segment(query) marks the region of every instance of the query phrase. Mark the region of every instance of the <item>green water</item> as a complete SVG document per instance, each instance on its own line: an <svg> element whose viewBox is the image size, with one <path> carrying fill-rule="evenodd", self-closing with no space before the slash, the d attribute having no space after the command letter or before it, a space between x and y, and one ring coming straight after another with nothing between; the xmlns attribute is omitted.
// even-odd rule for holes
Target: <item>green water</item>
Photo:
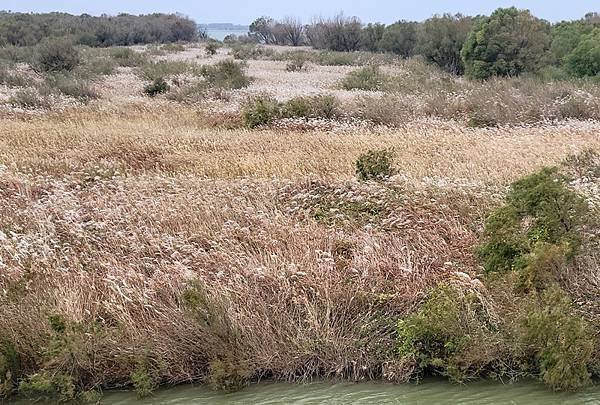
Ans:
<svg viewBox="0 0 600 405"><path fill-rule="evenodd" d="M398 385L371 383L349 384L315 383L307 384L263 383L252 386L240 392L231 394L218 393L205 387L191 386L183 386L162 390L156 393L154 397L139 401L132 392L109 393L104 396L102 404L128 405L132 404L173 405L204 404L227 405L252 404L299 404L303 405L322 404L452 404L503 405L538 404L542 405L565 404L600 404L600 387L595 387L573 394L554 394L542 385L534 382L526 382L506 385L492 382L484 382L472 383L465 386L455 385L440 380L430 380L418 385L410 384Z"/></svg>

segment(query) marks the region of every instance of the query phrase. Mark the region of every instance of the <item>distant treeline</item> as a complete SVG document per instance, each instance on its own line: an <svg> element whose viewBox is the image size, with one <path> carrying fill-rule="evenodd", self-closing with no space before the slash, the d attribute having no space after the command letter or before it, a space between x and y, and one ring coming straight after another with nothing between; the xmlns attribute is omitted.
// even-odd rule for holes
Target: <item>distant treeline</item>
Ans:
<svg viewBox="0 0 600 405"><path fill-rule="evenodd" d="M69 37L77 44L92 46L103 46L128 45L152 43L166 43L196 40L199 34L198 28L195 22L189 18L173 14L154 14L137 16L125 14L114 16L103 15L98 17L85 14L78 16L62 13L46 13L42 14L26 13L16 13L0 11L0 46L34 46L46 38L63 37Z"/></svg>
<svg viewBox="0 0 600 405"><path fill-rule="evenodd" d="M336 51L355 51L388 52L407 57L419 55L449 72L457 74L466 74L474 78L485 78L493 76L515 76L526 72L537 73L543 70L555 70L554 75L569 74L575 76L597 76L600 72L600 14L590 13L580 20L552 24L534 16L527 10L513 8L497 9L491 16L477 16L449 15L435 16L422 22L400 21L390 25L375 23L365 25L356 17L347 17L341 14L332 18L315 20L306 26L299 19L289 18L280 21L267 17L259 17L250 26L250 36L257 42L268 44L291 45L309 45L315 48Z"/></svg>

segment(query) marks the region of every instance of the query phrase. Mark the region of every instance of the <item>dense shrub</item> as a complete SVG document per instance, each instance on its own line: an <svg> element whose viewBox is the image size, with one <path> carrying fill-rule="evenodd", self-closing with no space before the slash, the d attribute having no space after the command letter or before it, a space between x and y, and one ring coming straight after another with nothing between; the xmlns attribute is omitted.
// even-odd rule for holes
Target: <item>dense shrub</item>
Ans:
<svg viewBox="0 0 600 405"><path fill-rule="evenodd" d="M32 89L27 88L18 91L12 96L8 99L7 103L13 106L28 109L47 109L51 108L52 104L48 97L40 95L37 91Z"/></svg>
<svg viewBox="0 0 600 405"><path fill-rule="evenodd" d="M380 50L397 54L405 58L413 55L416 44L418 23L405 21L400 21L386 27L378 46Z"/></svg>
<svg viewBox="0 0 600 405"><path fill-rule="evenodd" d="M561 270L560 262L573 256L580 243L580 229L586 210L585 202L576 194L567 188L565 179L559 175L556 168L545 168L539 172L513 183L506 199L507 204L493 212L487 220L485 228L486 241L479 249L479 254L483 261L486 272L504 272L512 270L519 270L526 281L524 287L536 287L536 278L545 277L541 272L554 269ZM553 264L550 268L547 264Z"/></svg>
<svg viewBox="0 0 600 405"><path fill-rule="evenodd" d="M592 335L588 329L586 324L579 316L575 315L569 298L557 285L552 285L540 294L539 298L531 306L527 315L524 320L524 342L535 350L540 377L548 386L555 390L574 390L591 384L588 368L592 355L594 341Z"/></svg>
<svg viewBox="0 0 600 405"><path fill-rule="evenodd" d="M51 13L43 14L0 12L0 45L33 46L45 39L59 37L69 36L78 44L93 46L103 46L126 45L153 43L165 43L196 40L198 36L198 30L196 24L190 19L177 15L156 14L135 16L121 13L117 16L109 16L105 15L98 17L87 15L76 16L64 13Z"/></svg>
<svg viewBox="0 0 600 405"><path fill-rule="evenodd" d="M219 43L215 41L210 41L206 44L205 49L207 55L212 56L216 55L217 51L219 47Z"/></svg>
<svg viewBox="0 0 600 405"><path fill-rule="evenodd" d="M574 75L579 77L590 76L595 76L600 74L600 28L598 28L586 35L582 36L581 40L575 48L566 57L566 64L570 72Z"/></svg>
<svg viewBox="0 0 600 405"><path fill-rule="evenodd" d="M251 80L246 74L244 64L236 62L232 60L223 60L212 66L203 66L200 72L201 74L211 86L229 89L238 89L246 87L250 84Z"/></svg>
<svg viewBox="0 0 600 405"><path fill-rule="evenodd" d="M426 374L439 374L459 382L476 377L481 377L491 359L487 359L484 347L491 343L489 326L491 323L483 305L475 293L464 293L458 289L442 285L430 291L426 301L417 313L411 315L398 323L398 353L407 368L412 369L411 376L416 377Z"/></svg>
<svg viewBox="0 0 600 405"><path fill-rule="evenodd" d="M290 59L286 66L286 71L291 72L298 72L306 70L308 59L308 54L301 52L297 52L290 56Z"/></svg>
<svg viewBox="0 0 600 405"><path fill-rule="evenodd" d="M188 73L194 75L200 74L201 71L196 64L183 61L167 61L161 60L161 61L145 63L137 70L141 77L147 80L155 80L163 78L168 78Z"/></svg>
<svg viewBox="0 0 600 405"><path fill-rule="evenodd" d="M249 128L254 128L268 124L281 116L281 105L277 100L267 97L257 97L246 102L242 110L242 114L245 125Z"/></svg>
<svg viewBox="0 0 600 405"><path fill-rule="evenodd" d="M345 90L358 90L375 91L382 90L385 82L386 77L377 66L368 66L349 73L343 80L341 84Z"/></svg>
<svg viewBox="0 0 600 405"><path fill-rule="evenodd" d="M297 97L289 100L282 106L282 114L284 117L295 118L317 118L332 119L338 117L341 113L339 102L334 96L328 95L314 95L316 96Z"/></svg>
<svg viewBox="0 0 600 405"><path fill-rule="evenodd" d="M550 44L550 26L547 22L538 19L531 15L529 11L514 8L498 9L491 16L478 21L468 38L462 51L462 55L467 75L475 79L486 79L493 76L516 76L525 72L537 72L544 64Z"/></svg>
<svg viewBox="0 0 600 405"><path fill-rule="evenodd" d="M10 66L0 64L0 84L5 85L9 87L24 87L30 84L30 80L26 76L15 71L14 67L8 67Z"/></svg>
<svg viewBox="0 0 600 405"><path fill-rule="evenodd" d="M59 73L55 73L47 76L43 86L40 88L40 92L45 95L54 94L60 94L75 98L85 102L99 98L99 95L87 81L72 75L67 75Z"/></svg>
<svg viewBox="0 0 600 405"><path fill-rule="evenodd" d="M360 21L357 17L347 17L342 14L340 14L330 19L319 19L307 27L306 35L310 44L317 49L328 49L334 51L342 51L346 52L359 50L361 45L362 31L362 25Z"/></svg>
<svg viewBox="0 0 600 405"><path fill-rule="evenodd" d="M370 23L364 27L361 33L361 49L367 51L372 52L376 52L381 51L380 44L386 29L386 27L384 24L376 23Z"/></svg>
<svg viewBox="0 0 600 405"><path fill-rule="evenodd" d="M79 52L73 45L71 42L65 39L49 39L42 42L36 49L34 57L34 67L39 70L45 72L53 72L70 71L74 69L80 64L81 60Z"/></svg>
<svg viewBox="0 0 600 405"><path fill-rule="evenodd" d="M118 47L120 48L112 48L110 51L110 56L119 66L124 67L138 67L143 65L147 63L147 58L145 54L137 52L132 49L128 48Z"/></svg>
<svg viewBox="0 0 600 405"><path fill-rule="evenodd" d="M161 94L166 93L170 88L169 84L162 78L161 77L154 79L154 81L146 86L145 85L144 92L145 94L151 97Z"/></svg>
<svg viewBox="0 0 600 405"><path fill-rule="evenodd" d="M445 71L451 73L460 75L464 73L464 66L461 55L461 52L473 25L473 19L469 17L465 17L461 15L454 15L446 14L442 16L435 16L423 22L419 28L416 49L416 53L420 54L428 61L438 66Z"/></svg>
<svg viewBox="0 0 600 405"><path fill-rule="evenodd" d="M381 180L392 176L395 172L393 165L394 155L393 151L388 149L384 149L380 150L371 150L359 156L355 164L357 178L362 181L373 180Z"/></svg>

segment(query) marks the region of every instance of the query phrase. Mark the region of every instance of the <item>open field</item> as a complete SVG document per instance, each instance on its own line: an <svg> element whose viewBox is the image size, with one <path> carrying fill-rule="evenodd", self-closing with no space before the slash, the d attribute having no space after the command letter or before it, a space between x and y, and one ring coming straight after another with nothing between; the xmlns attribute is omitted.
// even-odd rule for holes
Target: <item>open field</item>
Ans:
<svg viewBox="0 0 600 405"><path fill-rule="evenodd" d="M328 66L310 63L307 71L289 72L286 60L246 60L246 74L254 79L248 86L207 93L192 102L171 99L168 92L149 98L143 90L151 81L139 73L140 67L122 67L88 82L98 96L85 101L61 94L46 106L23 106L7 101L18 91L13 85L0 88L0 100L5 100L0 117L0 361L0 370L10 372L8 379L0 374L0 396L22 380L29 389L36 382L69 398L69 390L86 391L134 385L143 394L159 385L201 381L228 390L265 378L295 381L322 376L355 380L380 378L400 383L420 377L428 366L458 382L485 376L512 379L541 374L538 357L545 345L523 331L534 307L562 309L562 291L569 293L565 312L551 313L572 327L555 340L573 342L566 351L570 360L580 355L584 369L581 385L600 374L600 308L597 298L600 286L597 215L600 163L595 155L585 161L572 158L590 150L600 150L600 91L594 85L526 83L532 87L525 90L511 80L473 84L456 77L443 94L435 87L417 91L396 87L416 76L420 61L398 61L381 66L381 71L396 78L394 90L345 90L339 83L362 66ZM486 218L505 203L511 183L553 165L571 176L564 187L587 201L586 222L571 229L583 229L574 260L551 256L541 267L561 270L559 274L539 272L563 289L517 290L514 273L490 278L476 250L485 238ZM340 113L332 118L284 116L250 129L243 114L248 98L266 94L282 103L301 95L334 95ZM393 176L382 180L358 181L355 162L368 150L393 149ZM415 353L402 357L403 320L428 330L433 355L448 356L421 367ZM230 49L220 48L216 56L207 57L203 45L188 44L183 51L151 56L153 60L182 61L198 67L229 60ZM381 122L361 115L360 102L372 105L378 100L427 100L422 108L405 114L384 107L382 112L402 119ZM474 103L466 95L482 94L493 85L505 102L485 107L495 121L473 126ZM202 80L186 66L168 78L171 91ZM17 68L41 83L45 79L22 64ZM444 332L418 319L421 315L443 325ZM444 342L461 348L444 353ZM273 53L288 52L289 48L271 47ZM445 100L433 109L436 94ZM438 303L450 315L436 313ZM531 106L527 120L522 106Z"/></svg>

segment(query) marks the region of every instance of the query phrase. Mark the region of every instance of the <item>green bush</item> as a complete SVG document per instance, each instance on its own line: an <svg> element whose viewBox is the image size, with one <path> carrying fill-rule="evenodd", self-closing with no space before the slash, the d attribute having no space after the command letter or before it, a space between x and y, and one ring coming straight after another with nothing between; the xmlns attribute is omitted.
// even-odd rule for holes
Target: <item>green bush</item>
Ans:
<svg viewBox="0 0 600 405"><path fill-rule="evenodd" d="M228 392L232 392L237 391L245 387L248 383L247 373L241 365L234 361L230 360L222 360L218 359L212 361L209 366L209 380L213 389Z"/></svg>
<svg viewBox="0 0 600 405"><path fill-rule="evenodd" d="M0 84L5 85L9 87L24 87L30 84L31 80L24 75L20 74L14 70L14 68L1 64L0 65Z"/></svg>
<svg viewBox="0 0 600 405"><path fill-rule="evenodd" d="M71 42L65 39L49 39L44 41L36 48L34 58L34 67L38 70L45 72L59 72L70 71L76 68L81 62L79 51L75 48Z"/></svg>
<svg viewBox="0 0 600 405"><path fill-rule="evenodd" d="M364 181L375 179L376 180L386 179L395 173L393 166L394 154L392 150L386 149L380 150L371 150L364 154L360 155L355 164L356 168L356 174L359 180Z"/></svg>
<svg viewBox="0 0 600 405"><path fill-rule="evenodd" d="M182 52L186 49L184 45L179 43L169 43L162 45L160 49L163 51L170 53L177 53Z"/></svg>
<svg viewBox="0 0 600 405"><path fill-rule="evenodd" d="M525 72L536 72L546 63L547 53L550 46L550 26L547 22L533 17L528 10L519 10L513 7L504 9L498 9L489 17L479 19L469 36L462 50L462 56L467 76L474 79L485 79L495 76L517 76Z"/></svg>
<svg viewBox="0 0 600 405"><path fill-rule="evenodd" d="M189 73L193 75L197 75L200 73L200 69L198 69L197 65L183 61L160 61L156 62L151 62L143 64L138 71L142 78L153 81L159 79L163 79Z"/></svg>
<svg viewBox="0 0 600 405"><path fill-rule="evenodd" d="M600 74L600 28L596 28L593 32L583 37L577 46L566 58L566 64L569 71L574 75L579 77L590 76L596 76Z"/></svg>
<svg viewBox="0 0 600 405"><path fill-rule="evenodd" d="M156 388L157 384L145 361L140 361L137 365L135 370L130 374L131 381L139 398L145 398L151 396Z"/></svg>
<svg viewBox="0 0 600 405"><path fill-rule="evenodd" d="M87 81L78 78L71 75L67 75L59 73L54 74L50 74L47 76L44 84L40 90L40 92L46 95L53 94L60 94L72 97L80 100L84 102L99 98L99 94L95 91Z"/></svg>
<svg viewBox="0 0 600 405"><path fill-rule="evenodd" d="M286 71L291 72L298 72L306 70L308 59L308 57L306 53L297 52L290 56L290 59L286 66Z"/></svg>
<svg viewBox="0 0 600 405"><path fill-rule="evenodd" d="M218 87L228 89L238 89L246 87L250 84L251 80L245 73L245 67L242 63L238 63L232 60L223 60L212 66L203 66L200 72L201 74L212 87Z"/></svg>
<svg viewBox="0 0 600 405"><path fill-rule="evenodd" d="M489 359L479 350L488 343L490 332L488 327L489 319L476 295L472 293L465 294L454 288L447 286L440 286L430 291L426 301L417 313L411 315L398 323L398 354L406 365L413 368L413 373L417 376L425 374L439 374L460 382L470 378L477 377L485 370ZM474 351L477 356L470 356Z"/></svg>
<svg viewBox="0 0 600 405"><path fill-rule="evenodd" d="M28 109L50 109L52 105L51 101L45 96L40 95L38 92L32 89L24 89L18 91L12 96L8 99L7 103L13 106Z"/></svg>
<svg viewBox="0 0 600 405"><path fill-rule="evenodd" d="M340 115L340 108L339 103L335 97L330 95L315 95L317 96L298 97L291 99L285 103L283 107L282 116L292 118L319 118L332 119Z"/></svg>
<svg viewBox="0 0 600 405"><path fill-rule="evenodd" d="M592 333L588 332L586 323L578 316L574 315L571 301L561 289L554 285L543 292L537 301L531 307L524 321L525 333L524 342L535 350L541 379L554 390L574 390L586 386L591 383L588 365L591 360L594 342Z"/></svg>
<svg viewBox="0 0 600 405"><path fill-rule="evenodd" d="M74 401L77 397L77 390L72 377L66 374L60 373L53 373L41 372L43 373L34 374L21 381L19 385L19 394L31 399L40 400L66 402Z"/></svg>
<svg viewBox="0 0 600 405"><path fill-rule="evenodd" d="M349 73L342 82L342 87L346 90L358 90L375 91L382 90L386 79L385 75L380 70L377 66L368 66Z"/></svg>
<svg viewBox="0 0 600 405"><path fill-rule="evenodd" d="M219 43L215 41L210 41L206 44L205 49L207 55L212 56L216 55L217 51L219 47Z"/></svg>
<svg viewBox="0 0 600 405"><path fill-rule="evenodd" d="M111 49L109 55L119 66L124 67L138 67L148 63L146 55L129 48L120 47Z"/></svg>
<svg viewBox="0 0 600 405"><path fill-rule="evenodd" d="M21 370L20 359L13 345L9 343L2 344L0 341L0 403L4 397L5 398L11 395L15 387L16 382L20 375Z"/></svg>
<svg viewBox="0 0 600 405"><path fill-rule="evenodd" d="M254 128L268 124L281 117L281 105L277 100L267 97L257 97L246 102L242 110L242 114L245 125L249 128Z"/></svg>
<svg viewBox="0 0 600 405"><path fill-rule="evenodd" d="M154 81L146 86L145 85L144 92L145 94L151 97L155 97L156 95L166 93L170 88L169 84L162 78L161 77L154 79Z"/></svg>
<svg viewBox="0 0 600 405"><path fill-rule="evenodd" d="M486 242L479 247L478 252L487 272L503 272L513 270L530 272L539 267L540 253L554 256L557 251L562 251L567 259L574 255L580 243L580 230L586 211L586 204L577 194L567 188L565 178L560 176L556 168L545 168L539 172L526 177L512 184L506 199L506 204L492 213L486 222L485 235ZM536 279L533 274L525 277L531 281ZM555 246L554 250L548 250L548 245ZM556 261L556 257L550 261Z"/></svg>
<svg viewBox="0 0 600 405"><path fill-rule="evenodd" d="M260 46L244 44L245 45L235 45L232 49L231 55L232 55L234 59L244 60L257 59L267 59L272 57L275 55L275 51L271 49Z"/></svg>

